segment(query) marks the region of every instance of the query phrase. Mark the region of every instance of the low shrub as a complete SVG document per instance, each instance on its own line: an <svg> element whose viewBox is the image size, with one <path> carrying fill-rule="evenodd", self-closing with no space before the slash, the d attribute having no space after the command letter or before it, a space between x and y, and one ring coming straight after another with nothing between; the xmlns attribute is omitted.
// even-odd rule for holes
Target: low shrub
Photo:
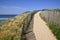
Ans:
<svg viewBox="0 0 60 40"><path fill-rule="evenodd" d="M48 25L49 27L52 31L58 40L60 40L60 27L57 25L53 23L49 23Z"/></svg>

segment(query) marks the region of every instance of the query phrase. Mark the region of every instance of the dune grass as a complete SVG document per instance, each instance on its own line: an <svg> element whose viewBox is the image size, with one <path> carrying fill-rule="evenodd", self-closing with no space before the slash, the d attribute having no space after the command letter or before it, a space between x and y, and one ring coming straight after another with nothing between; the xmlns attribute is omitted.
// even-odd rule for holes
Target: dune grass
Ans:
<svg viewBox="0 0 60 40"><path fill-rule="evenodd" d="M18 37L20 37L19 33L20 35L20 30L21 24L23 20L30 12L25 12L21 14L11 18L7 19L4 21L0 22L0 40L19 40L20 38Z"/></svg>

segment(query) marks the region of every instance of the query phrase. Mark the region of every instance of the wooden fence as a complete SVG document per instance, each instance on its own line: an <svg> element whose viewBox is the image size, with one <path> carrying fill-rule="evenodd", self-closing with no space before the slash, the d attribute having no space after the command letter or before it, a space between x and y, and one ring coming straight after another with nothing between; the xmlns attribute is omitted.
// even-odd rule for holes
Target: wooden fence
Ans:
<svg viewBox="0 0 60 40"><path fill-rule="evenodd" d="M35 13L39 11L34 11L32 12L25 17L21 25L20 36L20 40L26 40L25 34L27 34L26 31L28 29L30 22L32 19Z"/></svg>
<svg viewBox="0 0 60 40"><path fill-rule="evenodd" d="M60 12L56 11L41 11L41 14L44 18L45 16L45 18L48 22L53 23L59 25L60 25Z"/></svg>

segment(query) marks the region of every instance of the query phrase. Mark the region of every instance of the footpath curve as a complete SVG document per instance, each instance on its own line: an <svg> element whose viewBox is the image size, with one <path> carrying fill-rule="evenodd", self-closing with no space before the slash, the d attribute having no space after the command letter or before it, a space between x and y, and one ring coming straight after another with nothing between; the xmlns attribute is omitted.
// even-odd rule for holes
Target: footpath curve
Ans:
<svg viewBox="0 0 60 40"><path fill-rule="evenodd" d="M57 40L55 36L53 34L49 28L43 20L43 18L42 20L39 14L40 14L40 11L36 13L33 18L27 31L27 32L32 31L30 33L26 34L26 36L27 40ZM33 36L33 34L34 34L34 35Z"/></svg>
<svg viewBox="0 0 60 40"><path fill-rule="evenodd" d="M34 21L33 28L34 26L33 31L35 34L36 40L58 40L56 38L51 31L46 24L41 18L39 14L41 12L39 12L35 14L34 17Z"/></svg>

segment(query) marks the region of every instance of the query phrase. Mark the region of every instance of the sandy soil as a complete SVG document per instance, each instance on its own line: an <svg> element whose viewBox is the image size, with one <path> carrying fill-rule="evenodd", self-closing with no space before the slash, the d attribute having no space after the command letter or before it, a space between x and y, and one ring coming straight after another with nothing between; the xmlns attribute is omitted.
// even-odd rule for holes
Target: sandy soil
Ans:
<svg viewBox="0 0 60 40"><path fill-rule="evenodd" d="M58 40L56 38L51 31L46 24L41 18L39 14L41 12L39 12L35 14L34 17L33 29L34 35L35 33L36 40Z"/></svg>

